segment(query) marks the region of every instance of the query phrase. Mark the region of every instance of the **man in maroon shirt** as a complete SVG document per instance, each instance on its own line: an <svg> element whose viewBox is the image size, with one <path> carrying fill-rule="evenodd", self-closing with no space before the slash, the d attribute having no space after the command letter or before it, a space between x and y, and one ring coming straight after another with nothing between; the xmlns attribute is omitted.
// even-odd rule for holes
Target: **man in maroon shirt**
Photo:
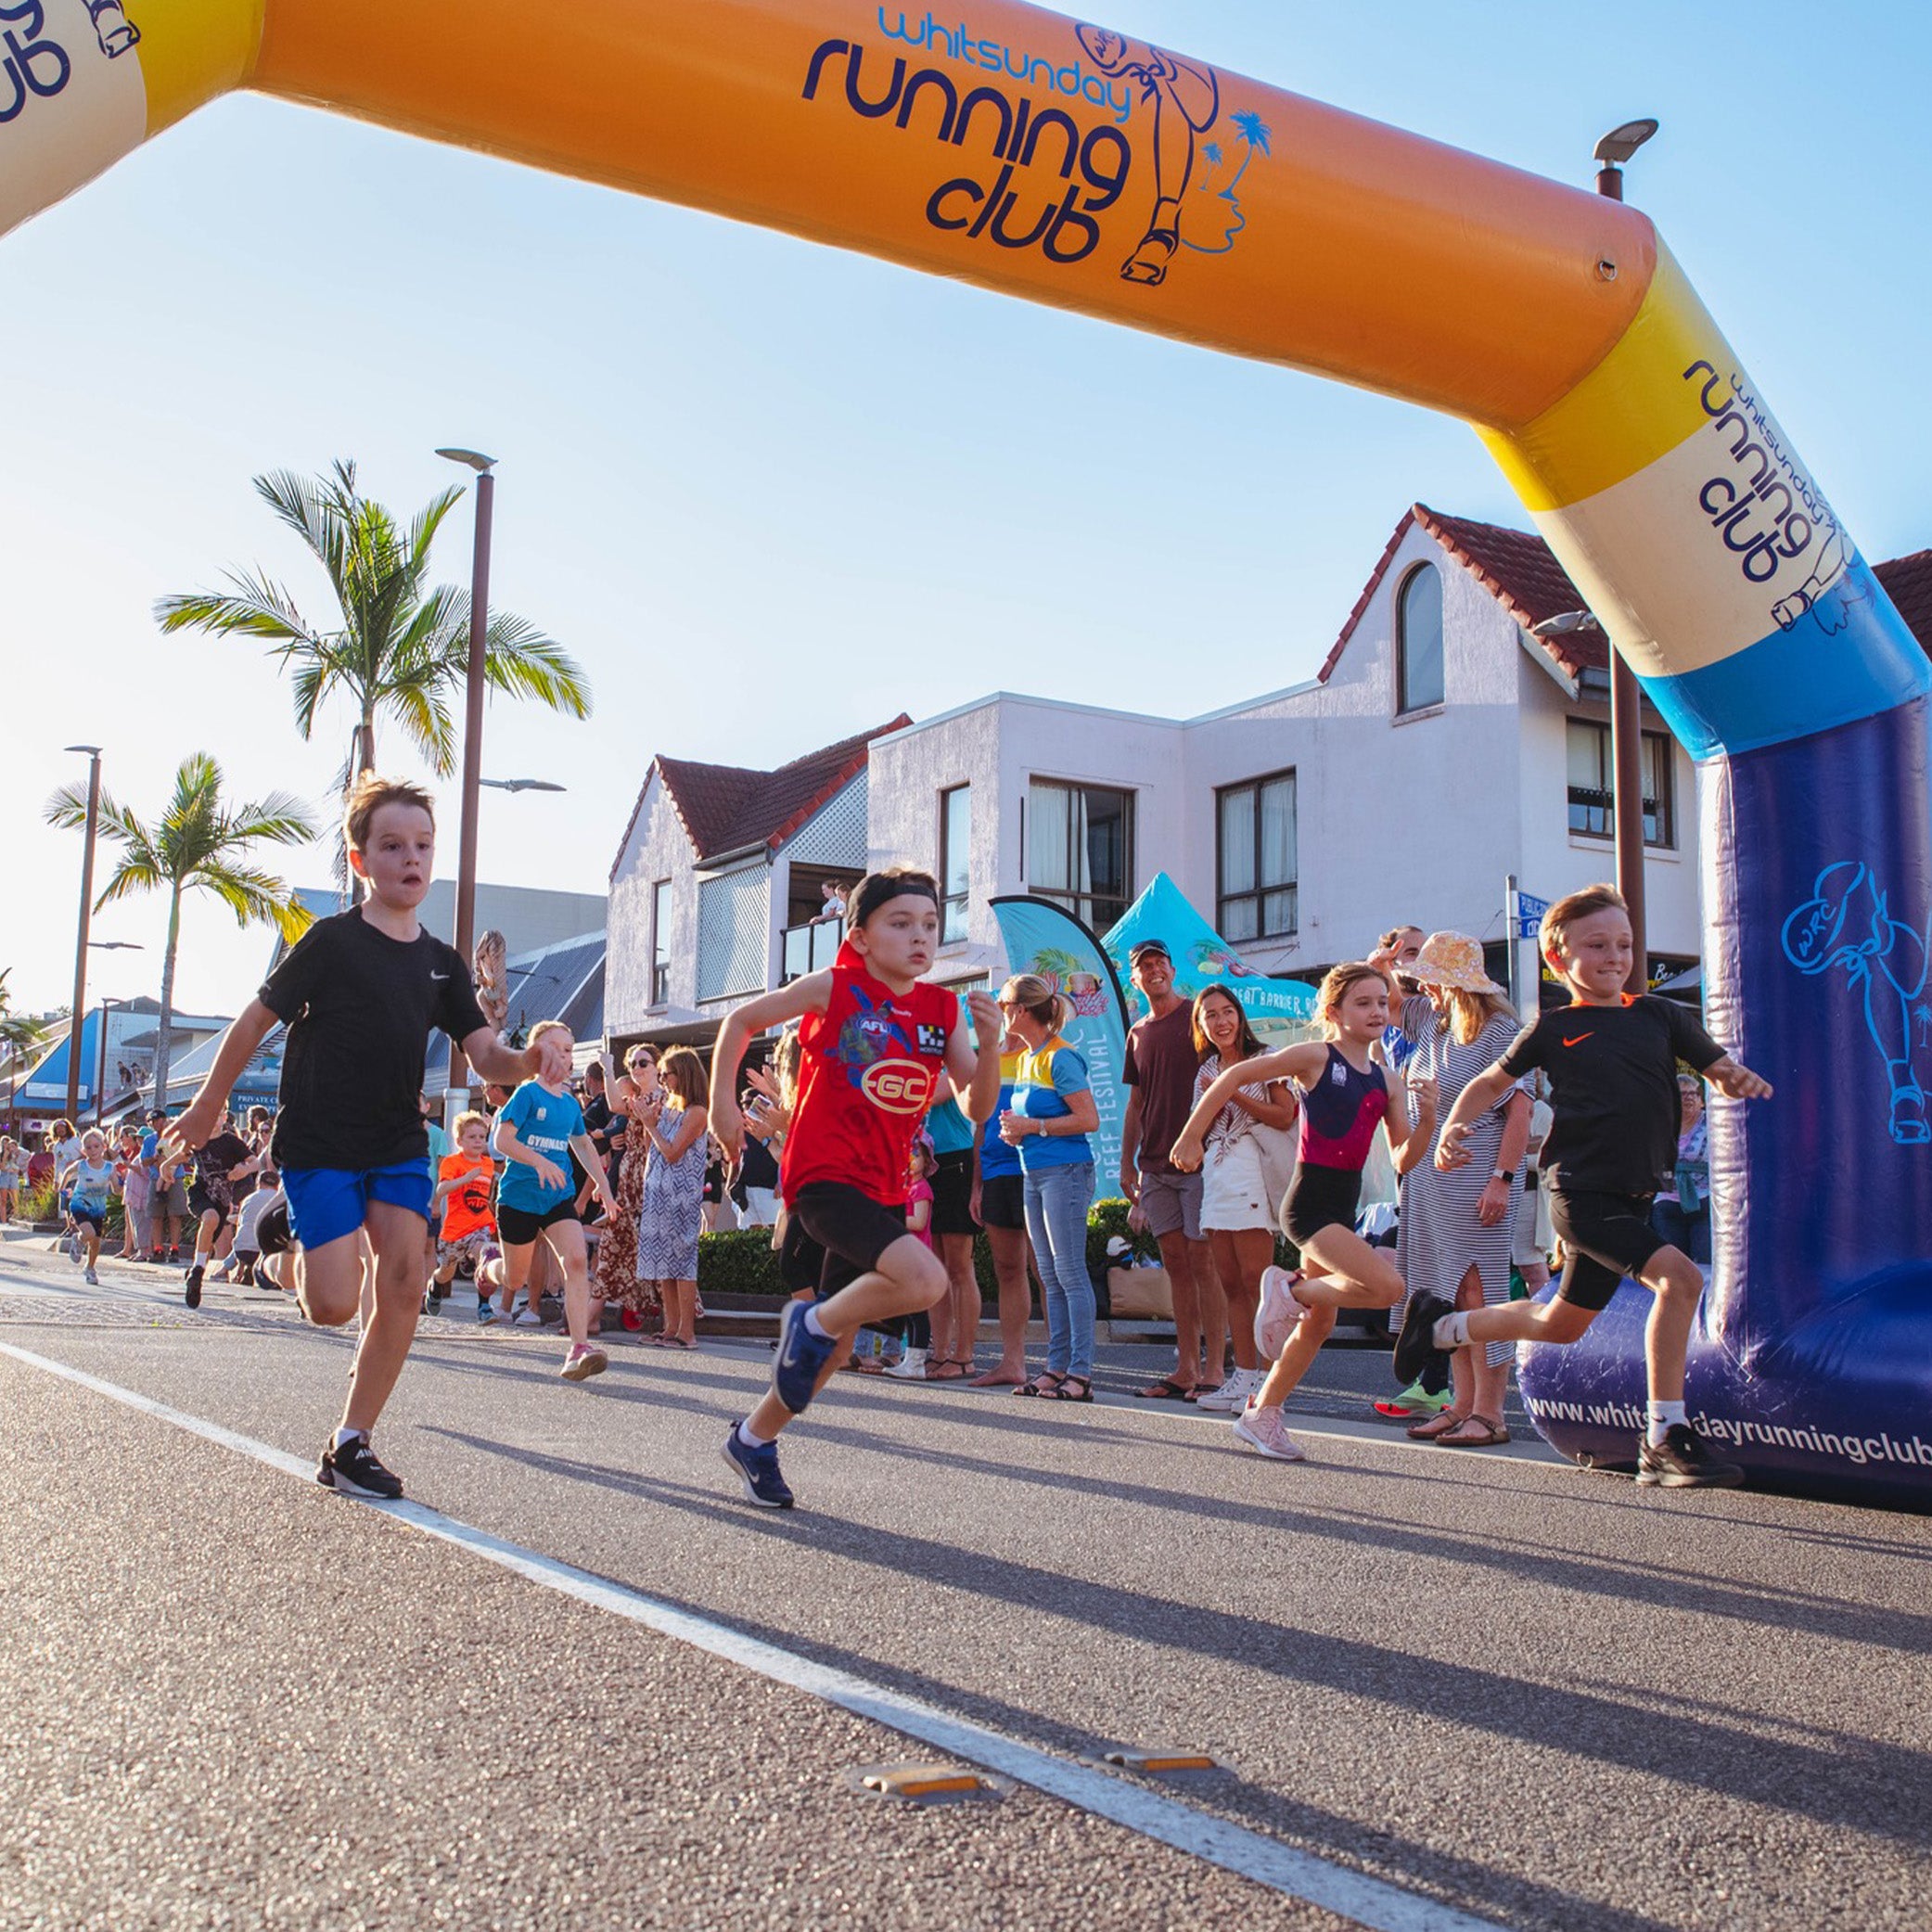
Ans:
<svg viewBox="0 0 1932 1932"><path fill-rule="evenodd" d="M1120 1185L1125 1197L1139 1208L1148 1228L1156 1236L1171 1287L1177 1335L1177 1364L1172 1375L1137 1392L1145 1398L1192 1401L1220 1386L1227 1335L1227 1304L1200 1227L1201 1175L1178 1171L1169 1153L1192 1111L1199 1057L1193 1043L1190 1004L1175 994L1173 964L1164 942L1149 939L1134 944L1130 954L1131 979L1150 1009L1129 1031L1122 1070L1130 1094L1122 1130ZM1206 1375L1199 1365L1206 1347Z"/></svg>

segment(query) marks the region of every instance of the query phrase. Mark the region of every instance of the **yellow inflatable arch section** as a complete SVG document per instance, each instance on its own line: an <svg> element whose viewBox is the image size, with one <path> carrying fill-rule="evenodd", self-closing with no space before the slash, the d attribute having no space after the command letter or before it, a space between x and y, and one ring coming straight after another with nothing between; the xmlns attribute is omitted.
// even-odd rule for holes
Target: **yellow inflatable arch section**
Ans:
<svg viewBox="0 0 1932 1932"><path fill-rule="evenodd" d="M1932 861L1926 710L1929 667L1751 380L1642 213L1304 99L1115 31L1001 0L946 9L849 0L0 0L0 231L60 199L147 139L226 91L242 87L793 233L1211 348L1306 369L1461 416L1476 427L1701 772L1708 1003L1714 1031L1784 1089L1772 1107L1713 1109L1720 1268L1693 1363L1692 1391L1710 1425L1761 1479L1864 1495L1932 1496L1932 1443L1888 1431L1932 1412L1932 1270L1912 1248L1932 1219L1932 1066L1923 1066ZM1631 1440L1620 1414L1642 1397L1641 1340L1607 1317L1577 1350L1535 1351L1523 1378L1543 1432L1579 1456Z"/></svg>

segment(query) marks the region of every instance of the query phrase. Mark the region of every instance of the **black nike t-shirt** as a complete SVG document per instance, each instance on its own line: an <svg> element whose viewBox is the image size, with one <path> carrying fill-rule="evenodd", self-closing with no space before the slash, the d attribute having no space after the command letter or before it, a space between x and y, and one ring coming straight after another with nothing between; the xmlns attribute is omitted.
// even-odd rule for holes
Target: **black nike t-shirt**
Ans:
<svg viewBox="0 0 1932 1932"><path fill-rule="evenodd" d="M1619 1006L1573 1005L1546 1012L1518 1033L1498 1063L1514 1079L1541 1068L1549 1078L1554 1123L1541 1158L1541 1171L1552 1187L1572 1194L1590 1191L1648 1195L1668 1184L1675 1167L1682 1116L1675 1070L1681 1059L1701 1073L1725 1056L1688 1008L1673 1001L1644 994Z"/></svg>
<svg viewBox="0 0 1932 1932"><path fill-rule="evenodd" d="M412 941L392 940L354 909L314 923L260 988L259 998L288 1029L272 1154L280 1168L359 1171L428 1158L429 1143L419 1107L429 1031L439 1027L457 1043L488 1025L478 1004L468 970L456 951L421 928Z"/></svg>

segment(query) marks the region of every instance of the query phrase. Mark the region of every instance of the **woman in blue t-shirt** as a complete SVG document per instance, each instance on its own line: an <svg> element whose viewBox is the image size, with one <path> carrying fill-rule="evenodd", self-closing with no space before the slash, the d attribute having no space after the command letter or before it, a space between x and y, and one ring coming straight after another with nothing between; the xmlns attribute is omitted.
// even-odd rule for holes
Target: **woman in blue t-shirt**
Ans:
<svg viewBox="0 0 1932 1932"><path fill-rule="evenodd" d="M1042 976L1024 973L1006 981L998 999L1009 1043L1021 1050L1010 1108L1000 1115L1000 1137L1019 1151L1027 1223L1045 1293L1049 1335L1048 1368L1015 1393L1059 1401L1091 1401L1095 1299L1086 1260L1087 1216L1095 1187L1090 1135L1099 1120L1085 1058L1060 1035L1072 1005Z"/></svg>

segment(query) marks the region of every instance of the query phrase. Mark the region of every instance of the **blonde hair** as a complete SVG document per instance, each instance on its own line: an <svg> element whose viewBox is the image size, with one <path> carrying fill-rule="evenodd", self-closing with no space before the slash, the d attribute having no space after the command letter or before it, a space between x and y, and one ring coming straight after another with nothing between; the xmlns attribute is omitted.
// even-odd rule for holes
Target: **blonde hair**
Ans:
<svg viewBox="0 0 1932 1932"><path fill-rule="evenodd" d="M420 809L429 816L433 831L435 814L433 798L426 789L410 782L382 777L372 771L362 773L348 796L343 827L345 841L351 851L364 851L375 813L386 805L400 804Z"/></svg>
<svg viewBox="0 0 1932 1932"><path fill-rule="evenodd" d="M1540 922L1538 941L1540 955L1554 962L1556 956L1554 949L1565 939L1568 926L1594 914L1612 909L1628 913L1628 905L1622 894L1612 884L1601 883L1580 889L1562 898L1549 907Z"/></svg>
<svg viewBox="0 0 1932 1932"><path fill-rule="evenodd" d="M798 1081L802 1050L800 1030L797 1022L787 1025L781 1033L771 1056L772 1076L779 1090L780 1102L788 1110L796 1107Z"/></svg>
<svg viewBox="0 0 1932 1932"><path fill-rule="evenodd" d="M708 1099L708 1082L702 1062L697 1053L687 1046L676 1046L659 1060L658 1070L661 1083L670 1088L685 1107L703 1106Z"/></svg>
<svg viewBox="0 0 1932 1932"><path fill-rule="evenodd" d="M487 1132L492 1124L491 1116L475 1108L459 1113L453 1123L452 1133L458 1141L467 1127L474 1125L482 1127Z"/></svg>
<svg viewBox="0 0 1932 1932"><path fill-rule="evenodd" d="M1441 989L1448 997L1448 1012L1438 1017L1437 1027L1439 1033L1452 1032L1458 1043L1466 1045L1474 1043L1492 1019L1500 1017L1514 1021L1516 1016L1514 1008L1503 994L1445 986Z"/></svg>
<svg viewBox="0 0 1932 1932"><path fill-rule="evenodd" d="M1059 1033L1073 1013L1072 1003L1057 991L1054 984L1042 975L1028 973L1012 977L1002 986L997 1003L1017 1004L1052 1035Z"/></svg>
<svg viewBox="0 0 1932 1932"><path fill-rule="evenodd" d="M532 1045L549 1033L560 1031L569 1035L574 1043L575 1035L566 1023L556 1019L547 1019L538 1022L530 1029L527 1041Z"/></svg>
<svg viewBox="0 0 1932 1932"><path fill-rule="evenodd" d="M1339 1028L1335 1017L1351 987L1370 978L1379 979L1392 995L1394 990L1387 974L1380 967L1366 962L1346 962L1332 967L1322 980L1317 996L1317 1013L1322 1038L1332 1041L1339 1037Z"/></svg>

